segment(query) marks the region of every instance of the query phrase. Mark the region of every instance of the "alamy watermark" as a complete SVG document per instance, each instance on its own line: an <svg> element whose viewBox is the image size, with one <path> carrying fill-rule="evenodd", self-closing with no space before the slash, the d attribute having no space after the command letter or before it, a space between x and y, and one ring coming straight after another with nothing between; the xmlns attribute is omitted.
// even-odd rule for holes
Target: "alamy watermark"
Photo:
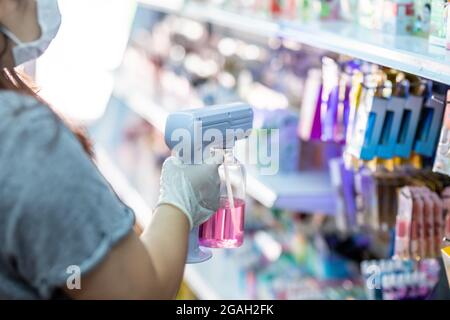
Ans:
<svg viewBox="0 0 450 320"><path fill-rule="evenodd" d="M72 290L81 290L81 268L76 265L72 265L66 268L66 274L68 274L68 277L66 281L66 285L67 289Z"/></svg>
<svg viewBox="0 0 450 320"><path fill-rule="evenodd" d="M366 287L370 290L377 290L381 289L381 268L377 265L374 264L367 267L366 272L367 276L366 277Z"/></svg>
<svg viewBox="0 0 450 320"><path fill-rule="evenodd" d="M280 138L279 129L266 129L248 130L228 128L226 130L222 130L215 128L204 128L201 121L196 121L191 129L181 128L176 129L172 132L168 142L175 154L186 164L221 164L223 159L212 154L215 149L231 149L236 147L238 158L243 164L254 166L259 170L259 174L264 175L277 175L280 165Z"/></svg>

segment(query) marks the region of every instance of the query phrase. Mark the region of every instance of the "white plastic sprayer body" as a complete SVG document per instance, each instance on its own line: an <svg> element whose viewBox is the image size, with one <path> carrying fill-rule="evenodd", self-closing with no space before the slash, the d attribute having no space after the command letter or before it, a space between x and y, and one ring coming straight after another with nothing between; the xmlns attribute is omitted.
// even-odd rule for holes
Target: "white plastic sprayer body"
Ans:
<svg viewBox="0 0 450 320"><path fill-rule="evenodd" d="M200 164L204 163L210 159L211 151L220 149L224 150L222 159L226 185L228 202L231 209L236 207L235 199L229 169L226 158L228 154L227 150L233 149L236 141L248 138L253 127L253 111L250 105L243 103L211 106L198 109L186 110L170 114L167 119L165 129L165 141L170 150L186 164ZM190 242L187 263L199 263L207 260L213 255L207 250L201 249L198 245L198 228L194 228L190 236ZM214 161L219 158L213 157Z"/></svg>

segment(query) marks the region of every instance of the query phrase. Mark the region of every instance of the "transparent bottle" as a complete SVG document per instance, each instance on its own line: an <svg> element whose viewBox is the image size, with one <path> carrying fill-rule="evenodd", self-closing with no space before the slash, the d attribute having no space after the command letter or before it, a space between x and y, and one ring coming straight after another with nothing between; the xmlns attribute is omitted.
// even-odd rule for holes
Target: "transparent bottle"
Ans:
<svg viewBox="0 0 450 320"><path fill-rule="evenodd" d="M213 248L236 248L242 246L244 236L246 175L244 166L235 158L232 149L220 150L224 156L223 164L219 166L219 174L221 182L220 189L220 198L219 209L210 219L200 226L199 235L199 242L201 246Z"/></svg>

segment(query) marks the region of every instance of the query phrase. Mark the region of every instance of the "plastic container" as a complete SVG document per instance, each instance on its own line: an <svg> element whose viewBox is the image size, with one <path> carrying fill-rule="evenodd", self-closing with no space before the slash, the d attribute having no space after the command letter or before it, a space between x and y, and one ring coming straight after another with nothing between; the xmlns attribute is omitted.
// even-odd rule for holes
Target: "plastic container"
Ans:
<svg viewBox="0 0 450 320"><path fill-rule="evenodd" d="M245 168L235 159L232 149L223 150L224 154L224 162L219 168L219 173L221 181L220 191L221 193L219 209L210 219L200 226L199 235L199 242L201 246L212 248L235 248L240 247L243 243L244 238L245 194Z"/></svg>

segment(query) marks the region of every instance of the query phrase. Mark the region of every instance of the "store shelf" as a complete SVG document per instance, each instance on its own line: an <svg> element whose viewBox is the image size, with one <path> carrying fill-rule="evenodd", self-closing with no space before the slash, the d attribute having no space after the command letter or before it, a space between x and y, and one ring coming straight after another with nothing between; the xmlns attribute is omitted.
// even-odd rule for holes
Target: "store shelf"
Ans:
<svg viewBox="0 0 450 320"><path fill-rule="evenodd" d="M311 213L320 213L329 215L333 215L336 211L336 196L331 183L328 172L311 172L281 173L271 176L266 176L258 174L258 170L254 168L248 170L247 179L247 191L248 195L257 200L265 206L269 208L274 208Z"/></svg>
<svg viewBox="0 0 450 320"><path fill-rule="evenodd" d="M185 276L196 296L201 299L210 300L243 300L251 298L246 295L245 285L240 282L242 282L239 266L239 262L236 257L230 255L226 249L212 249L213 255L211 259L203 263L186 265L185 272ZM231 250L240 250L238 249L228 249Z"/></svg>
<svg viewBox="0 0 450 320"><path fill-rule="evenodd" d="M167 0L163 1L153 0L138 0L137 2L142 5L150 8L154 10L166 13L178 13L183 9L184 5L184 0Z"/></svg>
<svg viewBox="0 0 450 320"><path fill-rule="evenodd" d="M235 13L220 9L213 6L197 4L198 3L188 2L184 5L182 1L169 1L166 3L162 4L162 1L148 0L138 0L138 2L155 10L171 14L176 14L191 19L199 21L208 22L220 26L260 36L267 37L276 36L280 29L278 24L273 21L250 17L245 15Z"/></svg>
<svg viewBox="0 0 450 320"><path fill-rule="evenodd" d="M366 61L400 70L450 85L450 52L443 48L429 45L427 39L413 36L393 36L377 31L369 30L347 22L339 21L314 22L310 23L276 22L259 18L255 18L210 6L189 2L183 5L183 1L177 1L178 5L161 4L163 1L145 0L140 0L141 3L160 11L175 14L200 21L204 21L225 27L249 33L270 37L279 37L296 41L311 46L361 59Z"/></svg>
<svg viewBox="0 0 450 320"><path fill-rule="evenodd" d="M212 289L211 286L205 277L204 277L199 269L198 265L186 265L184 274L187 284L188 282L189 287L198 299L205 300L223 300L219 293Z"/></svg>
<svg viewBox="0 0 450 320"><path fill-rule="evenodd" d="M280 35L287 38L312 46L361 59L373 63L397 69L443 83L450 84L450 52L440 47L429 45L427 39L413 36L395 36L376 31L363 28L356 25L340 21L333 22L322 22L307 24L301 24L285 23L281 25Z"/></svg>

